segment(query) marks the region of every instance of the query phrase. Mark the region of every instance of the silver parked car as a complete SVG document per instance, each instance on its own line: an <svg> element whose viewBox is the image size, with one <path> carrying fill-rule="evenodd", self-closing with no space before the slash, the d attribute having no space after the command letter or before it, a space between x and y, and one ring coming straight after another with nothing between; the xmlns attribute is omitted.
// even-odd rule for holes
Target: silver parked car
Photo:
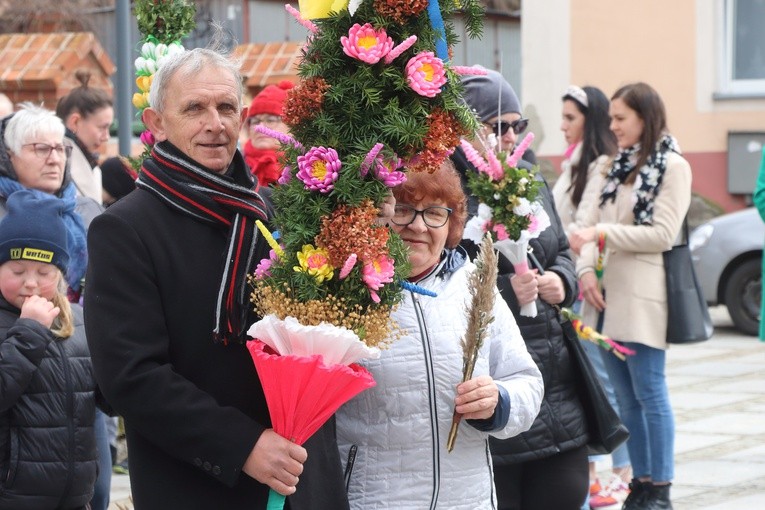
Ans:
<svg viewBox="0 0 765 510"><path fill-rule="evenodd" d="M736 328L746 334L757 335L759 330L762 277L763 244L765 240L765 225L754 206L744 210L719 216L693 230L689 242L693 257L695 270L707 302L711 305L725 304Z"/></svg>

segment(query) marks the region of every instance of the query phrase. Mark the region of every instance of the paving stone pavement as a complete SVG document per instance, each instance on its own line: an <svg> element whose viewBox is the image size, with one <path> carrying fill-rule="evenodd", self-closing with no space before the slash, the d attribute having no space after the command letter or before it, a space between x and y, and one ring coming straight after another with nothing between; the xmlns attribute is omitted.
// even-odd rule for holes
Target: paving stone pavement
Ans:
<svg viewBox="0 0 765 510"><path fill-rule="evenodd" d="M687 346L672 346L668 352L667 374L676 423L676 442L675 446L676 474L672 489L672 499L675 510L765 510L765 344L752 337L741 335L734 329L724 306L710 309L715 326L715 334L709 341ZM109 510L132 510L129 482L127 475L114 475L112 479L112 503Z"/></svg>

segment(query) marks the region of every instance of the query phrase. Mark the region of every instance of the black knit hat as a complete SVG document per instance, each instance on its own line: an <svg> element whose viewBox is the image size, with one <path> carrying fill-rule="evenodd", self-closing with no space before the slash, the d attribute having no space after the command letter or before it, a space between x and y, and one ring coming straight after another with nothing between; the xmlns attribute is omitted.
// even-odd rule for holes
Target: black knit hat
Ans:
<svg viewBox="0 0 765 510"><path fill-rule="evenodd" d="M0 264L13 260L28 260L55 264L62 272L66 272L69 256L67 248L67 233L63 218L64 206L63 201L51 195L32 190L24 189L12 193L6 201L7 214L0 222Z"/></svg>
<svg viewBox="0 0 765 510"><path fill-rule="evenodd" d="M116 201L128 194L136 188L135 180L137 176L132 174L132 169L119 157L112 157L105 160L100 166L102 174L102 186Z"/></svg>

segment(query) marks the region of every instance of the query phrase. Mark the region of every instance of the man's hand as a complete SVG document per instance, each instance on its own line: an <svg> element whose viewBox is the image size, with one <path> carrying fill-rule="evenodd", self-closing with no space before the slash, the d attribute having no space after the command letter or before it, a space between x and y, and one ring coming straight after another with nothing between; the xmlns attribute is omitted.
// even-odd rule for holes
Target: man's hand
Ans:
<svg viewBox="0 0 765 510"><path fill-rule="evenodd" d="M495 411L498 401L499 390L494 380L488 375L483 375L462 383L457 386L457 396L455 399L455 411L460 414L466 419L484 419L491 418Z"/></svg>
<svg viewBox="0 0 765 510"><path fill-rule="evenodd" d="M552 271L548 271L543 275L537 275L536 279L538 283L538 289L539 297L545 302L549 304L560 304L565 298L565 289L561 276Z"/></svg>
<svg viewBox="0 0 765 510"><path fill-rule="evenodd" d="M40 296L34 295L27 297L21 308L20 318L27 318L35 320L47 328L50 328L53 322L60 312L60 308L55 306L52 302Z"/></svg>
<svg viewBox="0 0 765 510"><path fill-rule="evenodd" d="M246 474L269 487L280 494L288 496L296 492L296 486L303 471L303 465L307 458L307 451L302 447L280 436L272 429L268 429L261 435L243 466L243 470Z"/></svg>
<svg viewBox="0 0 765 510"><path fill-rule="evenodd" d="M592 272L585 272L580 279L580 286L584 299L599 312L603 311L606 307L606 303L600 290L598 287L597 276Z"/></svg>
<svg viewBox="0 0 765 510"><path fill-rule="evenodd" d="M535 269L521 274L515 274L510 277L510 281L517 300L519 305L522 306L535 301L538 296L538 284L536 276L537 272Z"/></svg>

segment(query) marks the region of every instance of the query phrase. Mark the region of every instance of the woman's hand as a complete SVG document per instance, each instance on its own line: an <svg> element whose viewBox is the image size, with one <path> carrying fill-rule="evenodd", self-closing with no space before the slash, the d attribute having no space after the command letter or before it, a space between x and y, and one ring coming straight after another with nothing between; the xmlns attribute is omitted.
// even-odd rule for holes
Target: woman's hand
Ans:
<svg viewBox="0 0 765 510"><path fill-rule="evenodd" d="M535 301L539 294L537 277L536 279L537 270L532 270L521 274L515 274L510 277L510 282L519 305L522 306Z"/></svg>
<svg viewBox="0 0 765 510"><path fill-rule="evenodd" d="M455 399L455 411L460 414L466 419L486 419L492 417L498 402L499 390L494 380L488 375L483 375L459 384L457 387L457 396Z"/></svg>
<svg viewBox="0 0 765 510"><path fill-rule="evenodd" d="M580 279L580 289L585 300L599 312L603 311L606 307L606 303L598 286L597 276L592 272L585 272Z"/></svg>
<svg viewBox="0 0 765 510"><path fill-rule="evenodd" d="M551 270L542 275L537 275L536 278L538 285L538 293L540 298L548 304L560 304L565 298L565 288L561 276Z"/></svg>
<svg viewBox="0 0 765 510"><path fill-rule="evenodd" d="M578 230L569 236L569 241L571 248L576 254L580 254L582 246L590 242L594 242L597 238L597 232L596 227L589 227Z"/></svg>

